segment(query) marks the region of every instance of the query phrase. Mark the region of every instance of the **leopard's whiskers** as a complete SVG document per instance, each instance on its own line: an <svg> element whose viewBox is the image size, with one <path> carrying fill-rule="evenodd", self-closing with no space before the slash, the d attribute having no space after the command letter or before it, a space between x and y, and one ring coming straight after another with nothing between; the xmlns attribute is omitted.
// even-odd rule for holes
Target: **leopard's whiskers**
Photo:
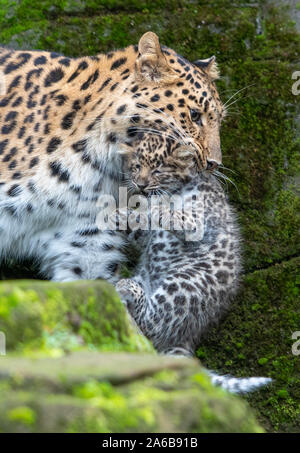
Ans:
<svg viewBox="0 0 300 453"><path fill-rule="evenodd" d="M248 85L237 91L224 103L223 107L225 107L226 109L232 104L229 104L230 100L237 96L240 93L246 89L250 87L255 85L255 83Z"/></svg>
<svg viewBox="0 0 300 453"><path fill-rule="evenodd" d="M227 170L235 174L237 174L237 172L227 167L226 167L222 164L220 164L219 167L220 168L223 170Z"/></svg>
<svg viewBox="0 0 300 453"><path fill-rule="evenodd" d="M240 193L237 186L236 185L229 177L225 175L221 172L217 170L215 170L214 172L213 170L213 175L217 176L217 177L221 178L225 181L228 181L229 182L234 186L240 196Z"/></svg>

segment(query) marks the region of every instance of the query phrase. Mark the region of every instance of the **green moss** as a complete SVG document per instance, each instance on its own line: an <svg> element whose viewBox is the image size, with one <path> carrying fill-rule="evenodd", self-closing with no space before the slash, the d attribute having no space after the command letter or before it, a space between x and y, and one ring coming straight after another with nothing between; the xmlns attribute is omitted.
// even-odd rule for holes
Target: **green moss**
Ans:
<svg viewBox="0 0 300 453"><path fill-rule="evenodd" d="M86 431L101 432L117 432L140 431L152 431L155 426L156 428L155 417L152 410L144 403L143 407L137 407L132 404L131 398L127 397L108 383L101 383L90 381L83 385L74 389L75 396L87 399L89 399L94 406L101 408L102 414L99 421L99 417L92 421L93 425L91 427L91 420L85 420ZM83 424L80 419L72 423L68 430L72 432L78 432L78 423ZM157 394L152 396L157 398Z"/></svg>
<svg viewBox="0 0 300 453"><path fill-rule="evenodd" d="M7 416L8 420L12 422L22 423L29 426L34 425L36 420L36 415L34 411L30 408L25 406L18 406L20 407L15 407L15 408L8 411Z"/></svg>
<svg viewBox="0 0 300 453"><path fill-rule="evenodd" d="M264 365L269 362L267 361L270 359L266 358L262 358L258 359L259 366L260 365Z"/></svg>
<svg viewBox="0 0 300 453"><path fill-rule="evenodd" d="M87 282L81 281L70 284L56 284L47 282L29 281L0 283L0 330L6 334L6 345L8 350L21 350L31 354L35 351L53 354L59 354L85 346L105 350L151 350L150 343L141 336L136 333L117 294L112 286L105 282Z"/></svg>

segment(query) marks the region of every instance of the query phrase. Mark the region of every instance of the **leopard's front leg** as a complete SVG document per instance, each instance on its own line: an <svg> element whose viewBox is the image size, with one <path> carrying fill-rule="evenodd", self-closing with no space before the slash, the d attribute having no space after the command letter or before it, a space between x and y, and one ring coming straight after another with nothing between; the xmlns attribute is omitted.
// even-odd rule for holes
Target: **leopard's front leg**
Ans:
<svg viewBox="0 0 300 453"><path fill-rule="evenodd" d="M70 230L49 230L40 234L38 239L40 260L42 273L48 278L55 281L63 282L81 279L104 279L114 283L118 282L121 263L126 260L123 251L123 247L125 243L125 239L122 234L114 231L101 231L94 225L90 225L74 231Z"/></svg>

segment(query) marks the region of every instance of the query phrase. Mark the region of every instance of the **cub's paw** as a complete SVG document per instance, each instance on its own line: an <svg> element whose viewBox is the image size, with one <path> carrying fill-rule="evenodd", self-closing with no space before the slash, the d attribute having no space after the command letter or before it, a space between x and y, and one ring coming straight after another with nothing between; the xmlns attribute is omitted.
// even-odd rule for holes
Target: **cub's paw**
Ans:
<svg viewBox="0 0 300 453"><path fill-rule="evenodd" d="M154 207L151 212L152 217L152 221L155 225L155 226L171 232L177 233L177 232L185 234L197 234L197 239L202 238L203 234L203 225L199 221L193 212L182 212L182 210L167 210L162 212L159 207Z"/></svg>
<svg viewBox="0 0 300 453"><path fill-rule="evenodd" d="M116 288L116 289L120 296L122 302L128 307L132 305L134 305L139 302L141 294L143 290L134 280L130 279L122 279L117 283Z"/></svg>

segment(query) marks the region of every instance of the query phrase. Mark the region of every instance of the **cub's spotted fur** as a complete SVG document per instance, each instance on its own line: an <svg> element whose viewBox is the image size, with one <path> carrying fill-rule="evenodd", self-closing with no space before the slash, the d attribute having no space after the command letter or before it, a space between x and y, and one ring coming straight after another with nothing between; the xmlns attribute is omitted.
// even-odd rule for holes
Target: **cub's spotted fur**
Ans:
<svg viewBox="0 0 300 453"><path fill-rule="evenodd" d="M117 265L122 259L123 238L100 232L95 222L98 211L98 204L102 194L112 194L117 197L118 187L124 183L122 145L130 146L132 141L150 133L165 131L179 143L189 147L199 169L206 166L208 161L221 162L219 130L224 111L214 83L217 73L214 58L191 63L169 48L161 49L157 36L149 31L141 39L138 45L104 55L73 59L54 53L0 49L1 90L0 95L0 257L34 257L40 261L44 275L55 280L68 280L99 277L115 280ZM163 160L167 150L151 153L152 162Z"/></svg>
<svg viewBox="0 0 300 453"><path fill-rule="evenodd" d="M193 355L203 335L211 325L218 322L228 307L233 296L237 290L241 265L240 260L240 236L235 214L228 202L220 184L212 173L202 172L180 189L173 191L172 204L168 201L171 211L161 208L160 220L162 227L169 225L169 232L162 228L151 232L139 230L132 233L134 240L139 240L142 252L136 275L131 279L120 280L116 287L121 297L139 328L151 340L158 351L170 354ZM232 377L222 377L210 372L213 382L233 392L241 392L253 390L269 382L266 378L237 379ZM146 163L143 154L143 147L139 145L129 160L133 170L138 163L140 169L148 170L150 188L154 183L155 174L151 176L151 165ZM157 218L157 211L152 212L152 219L154 214ZM164 169L160 169L162 179ZM133 181L139 178L133 175Z"/></svg>

